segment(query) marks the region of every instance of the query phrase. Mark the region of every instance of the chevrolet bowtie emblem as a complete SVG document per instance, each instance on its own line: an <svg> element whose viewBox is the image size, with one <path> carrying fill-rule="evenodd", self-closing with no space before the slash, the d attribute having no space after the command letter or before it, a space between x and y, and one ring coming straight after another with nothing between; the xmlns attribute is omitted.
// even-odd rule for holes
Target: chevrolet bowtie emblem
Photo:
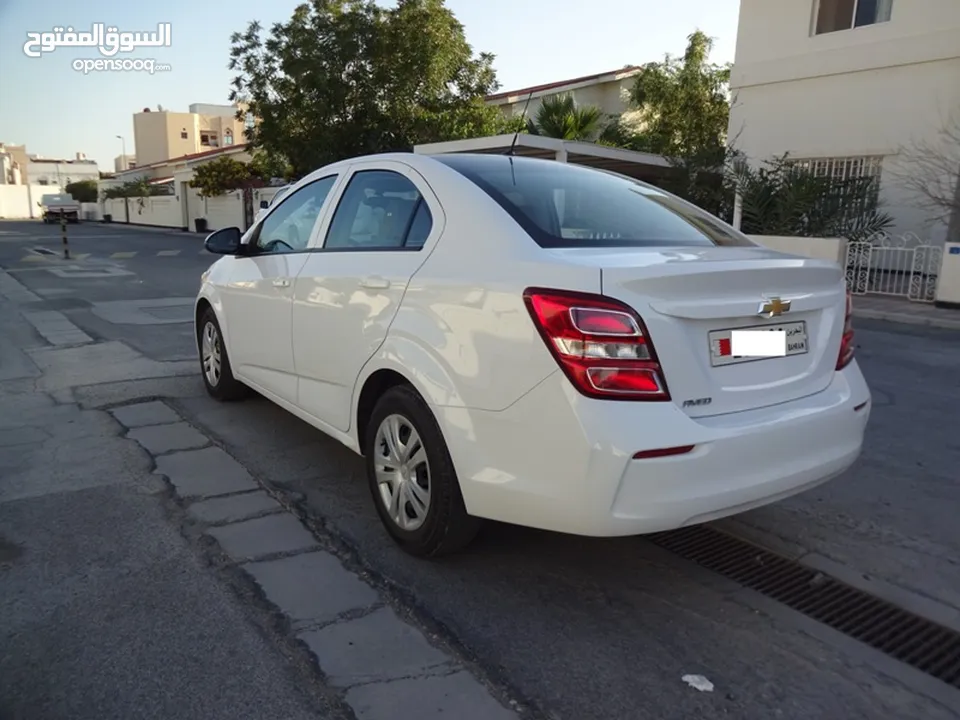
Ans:
<svg viewBox="0 0 960 720"><path fill-rule="evenodd" d="M770 318L782 315L784 313L789 311L791 306L791 301L783 301L778 297L774 297L760 304L758 315L766 318Z"/></svg>

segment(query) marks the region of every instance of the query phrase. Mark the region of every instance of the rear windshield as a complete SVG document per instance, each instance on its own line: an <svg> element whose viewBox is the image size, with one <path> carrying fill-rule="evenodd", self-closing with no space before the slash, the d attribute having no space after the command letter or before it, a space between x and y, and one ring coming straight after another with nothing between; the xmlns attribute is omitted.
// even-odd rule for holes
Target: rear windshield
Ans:
<svg viewBox="0 0 960 720"><path fill-rule="evenodd" d="M713 216L671 194L630 178L573 164L529 158L494 155L445 154L432 157L462 174L488 194L502 207L543 247L640 247L663 246L755 246L748 238Z"/></svg>

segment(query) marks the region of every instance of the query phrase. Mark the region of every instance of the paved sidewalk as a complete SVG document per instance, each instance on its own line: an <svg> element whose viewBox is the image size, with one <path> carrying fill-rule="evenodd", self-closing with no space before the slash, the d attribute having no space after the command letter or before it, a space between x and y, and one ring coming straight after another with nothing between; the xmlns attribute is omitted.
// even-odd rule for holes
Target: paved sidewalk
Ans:
<svg viewBox="0 0 960 720"><path fill-rule="evenodd" d="M960 330L960 310L940 308L931 303L914 302L904 298L873 295L855 295L853 299L854 316L903 324L922 325L947 329Z"/></svg>
<svg viewBox="0 0 960 720"><path fill-rule="evenodd" d="M459 720L508 720L519 716L470 672L457 654L407 620L402 609L350 569L297 517L229 455L163 402L138 397L104 409L84 409L73 397L74 386L113 387L114 381L187 375L193 363L149 361L121 343L95 342L60 313L19 307L38 298L0 270L0 716L5 720L86 720L300 718L376 720L455 717Z"/></svg>

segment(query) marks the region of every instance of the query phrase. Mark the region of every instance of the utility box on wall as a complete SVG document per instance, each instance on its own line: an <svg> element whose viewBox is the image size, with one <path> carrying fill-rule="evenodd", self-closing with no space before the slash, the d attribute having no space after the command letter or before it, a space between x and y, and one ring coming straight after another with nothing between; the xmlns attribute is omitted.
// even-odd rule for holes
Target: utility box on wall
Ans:
<svg viewBox="0 0 960 720"><path fill-rule="evenodd" d="M942 307L960 308L960 243L945 243L940 271L937 280L937 289L935 297L935 305Z"/></svg>

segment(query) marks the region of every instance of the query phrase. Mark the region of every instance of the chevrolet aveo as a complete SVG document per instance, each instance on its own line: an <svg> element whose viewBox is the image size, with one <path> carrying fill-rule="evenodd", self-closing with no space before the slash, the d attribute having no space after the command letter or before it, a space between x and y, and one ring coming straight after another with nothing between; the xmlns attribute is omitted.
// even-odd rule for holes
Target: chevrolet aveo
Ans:
<svg viewBox="0 0 960 720"><path fill-rule="evenodd" d="M234 401L253 389L363 456L376 510L389 533L406 551L424 556L451 552L466 546L486 519L587 536L617 536L665 531L738 513L799 493L844 472L860 454L871 398L855 359L850 299L837 264L764 250L725 223L673 195L626 177L570 164L502 155L439 155L389 154L338 162L301 179L245 233L230 227L210 234L205 247L222 257L204 273L196 305L196 333L204 383L214 398ZM745 341L762 336L778 339L780 350L745 351Z"/></svg>

